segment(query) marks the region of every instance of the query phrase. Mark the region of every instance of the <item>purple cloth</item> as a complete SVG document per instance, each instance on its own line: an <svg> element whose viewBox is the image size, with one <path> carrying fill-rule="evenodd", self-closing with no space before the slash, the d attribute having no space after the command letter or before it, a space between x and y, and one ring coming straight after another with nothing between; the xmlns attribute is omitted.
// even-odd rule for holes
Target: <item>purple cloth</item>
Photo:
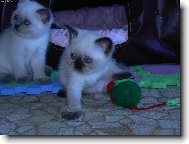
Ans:
<svg viewBox="0 0 189 144"><path fill-rule="evenodd" d="M160 65L154 66L156 65L150 66L151 65L146 66L142 66L142 69L148 71L153 72L151 73L162 74L171 74L180 72L180 65L168 65L164 64L166 65Z"/></svg>
<svg viewBox="0 0 189 144"><path fill-rule="evenodd" d="M109 29L118 28L116 29L123 28L126 24L127 26L127 19L126 14L125 7L121 5L112 5L114 6L109 6L93 8L86 8L75 10L70 10L58 11L54 12L55 20L55 24L63 29L65 24L75 27L83 29L92 30L97 30L101 29L105 30Z"/></svg>

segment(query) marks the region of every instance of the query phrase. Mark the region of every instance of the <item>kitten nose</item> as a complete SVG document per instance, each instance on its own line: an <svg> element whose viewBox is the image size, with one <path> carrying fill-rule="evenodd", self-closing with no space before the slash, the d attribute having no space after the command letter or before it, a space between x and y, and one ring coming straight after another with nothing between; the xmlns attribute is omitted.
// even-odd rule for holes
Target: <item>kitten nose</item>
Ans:
<svg viewBox="0 0 189 144"><path fill-rule="evenodd" d="M74 64L74 68L80 71L81 71L84 66L84 65L83 61L79 58L80 59L75 60Z"/></svg>
<svg viewBox="0 0 189 144"><path fill-rule="evenodd" d="M14 26L17 31L20 26L19 24L15 24L15 26Z"/></svg>

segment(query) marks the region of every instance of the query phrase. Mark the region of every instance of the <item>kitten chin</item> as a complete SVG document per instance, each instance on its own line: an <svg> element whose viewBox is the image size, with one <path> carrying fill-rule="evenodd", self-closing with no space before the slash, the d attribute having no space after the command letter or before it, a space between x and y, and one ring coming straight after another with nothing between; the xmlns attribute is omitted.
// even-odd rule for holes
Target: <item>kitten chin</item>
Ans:
<svg viewBox="0 0 189 144"><path fill-rule="evenodd" d="M125 70L121 68L116 64L112 58L112 54L114 50L114 46L110 38L105 37L101 37L90 31L86 31L81 33L74 29L67 26L71 38L69 46L65 50L62 56L61 61L59 67L59 79L61 83L65 89L64 95L67 94L68 104L68 108L63 114L63 118L70 120L70 119L74 119L78 118L81 114L82 109L81 108L81 97L82 93L93 94L106 92L106 84L114 78L124 76L129 76L124 74Z"/></svg>

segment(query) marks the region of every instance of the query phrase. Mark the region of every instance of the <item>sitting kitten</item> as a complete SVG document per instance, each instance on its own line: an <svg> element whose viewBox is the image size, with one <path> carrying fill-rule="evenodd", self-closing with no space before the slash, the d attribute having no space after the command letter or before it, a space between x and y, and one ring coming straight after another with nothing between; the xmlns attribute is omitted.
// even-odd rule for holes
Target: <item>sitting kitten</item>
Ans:
<svg viewBox="0 0 189 144"><path fill-rule="evenodd" d="M81 111L81 97L82 93L88 94L103 93L107 92L106 87L107 83L114 79L119 79L123 77L128 77L130 73L126 73L124 69L118 67L112 58L112 55L114 50L114 46L110 38L105 37L101 37L95 34L94 32L86 31L79 32L79 31L67 26L69 30L70 34L70 42L68 46L63 53L59 67L59 79L61 84L65 87L65 91L68 99L68 110L63 113L63 118L71 120L72 119L76 119L80 117Z"/></svg>
<svg viewBox="0 0 189 144"><path fill-rule="evenodd" d="M51 12L36 2L28 0L23 0L18 3L16 10L13 13L11 19L11 27L6 29L0 36L0 82L9 82L15 79L19 82L23 83L29 80L29 75L31 72L33 76L33 80L39 83L44 83L49 81L49 77L45 75L45 55L49 40L50 27L53 21L53 18Z"/></svg>

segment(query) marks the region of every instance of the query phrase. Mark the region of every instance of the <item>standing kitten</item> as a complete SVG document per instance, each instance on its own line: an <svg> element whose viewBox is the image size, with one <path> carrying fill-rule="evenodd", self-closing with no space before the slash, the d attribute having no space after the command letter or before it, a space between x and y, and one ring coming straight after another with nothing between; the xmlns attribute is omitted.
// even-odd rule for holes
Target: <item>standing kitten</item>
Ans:
<svg viewBox="0 0 189 144"><path fill-rule="evenodd" d="M124 76L128 77L128 73L124 70L117 66L112 58L112 54L114 50L114 46L110 38L105 37L101 37L97 35L93 32L85 31L80 32L73 29L67 26L69 30L70 34L70 39L71 37L70 43L63 53L60 64L59 69L59 79L61 83L65 88L66 93L68 100L68 110L62 113L65 119L75 119L79 117L81 113L81 94L84 93L90 94L101 93L106 93L106 84L115 78L120 76Z"/></svg>
<svg viewBox="0 0 189 144"><path fill-rule="evenodd" d="M0 36L0 82L9 82L15 78L19 82L25 82L29 79L29 75L31 72L33 76L33 80L39 83L44 83L49 81L49 77L45 75L45 58L46 50L48 45L49 37L50 27L53 21L53 18L51 12L36 2L28 0L23 0L18 3L17 8L13 13L11 19L11 27L6 29Z"/></svg>

